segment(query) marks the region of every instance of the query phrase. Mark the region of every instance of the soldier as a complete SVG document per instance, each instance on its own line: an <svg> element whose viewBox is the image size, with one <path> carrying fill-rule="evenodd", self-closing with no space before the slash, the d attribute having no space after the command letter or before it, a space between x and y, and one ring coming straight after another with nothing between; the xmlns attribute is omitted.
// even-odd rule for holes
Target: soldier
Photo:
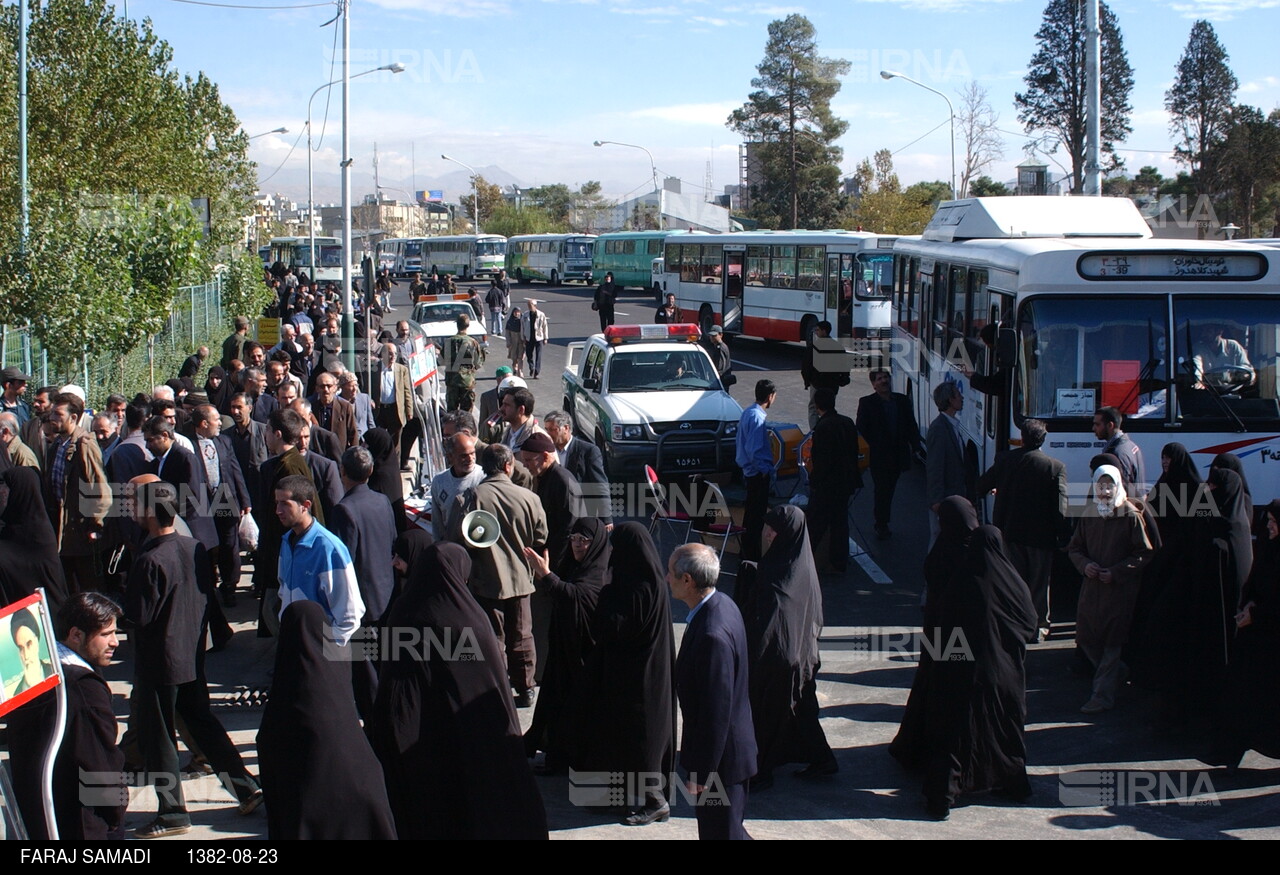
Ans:
<svg viewBox="0 0 1280 875"><path fill-rule="evenodd" d="M446 406L449 411L460 409L469 412L474 408L475 400L474 386L476 373L484 363L484 354L477 341L466 334L471 320L466 314L458 314L456 321L458 333L445 341L446 389Z"/></svg>

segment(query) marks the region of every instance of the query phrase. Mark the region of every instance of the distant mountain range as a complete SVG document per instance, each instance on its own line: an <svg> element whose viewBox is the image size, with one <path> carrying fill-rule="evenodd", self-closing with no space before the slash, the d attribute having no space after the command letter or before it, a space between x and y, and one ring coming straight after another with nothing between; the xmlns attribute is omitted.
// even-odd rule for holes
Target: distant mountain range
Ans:
<svg viewBox="0 0 1280 875"><path fill-rule="evenodd" d="M471 179L468 171L460 168L453 172L437 176L429 176L419 173L416 178L392 178L383 172L379 174L378 182L385 196L404 202L410 201L415 191L443 190L446 202L456 203L460 197L471 193ZM307 202L307 170L284 169L278 172L260 188L263 193L282 193L300 205ZM335 204L341 201L341 183L336 170L327 168L323 172L317 167L314 172L314 202L319 205ZM352 203L359 203L374 190L374 177L372 172L353 165L351 177ZM487 181L505 188L511 185L524 186L522 181L495 164L477 168L478 173ZM270 168L259 167L260 176L270 172Z"/></svg>

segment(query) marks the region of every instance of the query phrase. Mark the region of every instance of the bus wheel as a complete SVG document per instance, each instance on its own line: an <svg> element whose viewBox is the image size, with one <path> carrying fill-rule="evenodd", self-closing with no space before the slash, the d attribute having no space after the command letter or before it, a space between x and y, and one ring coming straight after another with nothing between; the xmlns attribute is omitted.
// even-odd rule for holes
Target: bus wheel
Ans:
<svg viewBox="0 0 1280 875"><path fill-rule="evenodd" d="M817 319L811 315L807 315L802 320L800 328L800 340L808 345L811 342L815 334L817 326Z"/></svg>
<svg viewBox="0 0 1280 875"><path fill-rule="evenodd" d="M709 335L711 328L714 324L713 314L709 305L703 305L699 313L699 324L700 330L703 335Z"/></svg>
<svg viewBox="0 0 1280 875"><path fill-rule="evenodd" d="M548 281L548 286L555 286L559 284L559 276L557 271L553 269L550 274L550 277Z"/></svg>

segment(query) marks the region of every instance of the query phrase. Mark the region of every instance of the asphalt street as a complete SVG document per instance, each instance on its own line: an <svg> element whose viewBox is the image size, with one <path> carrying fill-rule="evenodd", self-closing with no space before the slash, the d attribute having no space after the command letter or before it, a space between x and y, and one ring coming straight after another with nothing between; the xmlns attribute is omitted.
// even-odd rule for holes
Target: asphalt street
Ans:
<svg viewBox="0 0 1280 875"><path fill-rule="evenodd" d="M922 466L902 478L893 510L893 538L869 541L871 501L869 488L854 500L855 539L864 550L843 576L823 574L825 621L819 689L823 727L839 761L840 774L808 783L779 769L776 786L749 799L747 826L755 838L1012 838L1280 838L1280 763L1250 752L1239 770L1206 767L1194 757L1204 746L1159 724L1152 696L1130 686L1112 711L1088 717L1078 711L1089 695L1089 682L1071 673L1073 593L1065 586L1054 597L1055 635L1048 643L1030 647L1027 658L1028 762L1035 795L1023 805L990 796L966 797L947 823L932 822L925 813L918 777L904 773L886 751L903 713L917 655L907 636L919 622L920 567L928 545ZM257 603L244 594L231 615L239 632L224 652L208 656L208 670L215 707L253 771L257 771L254 737L262 713L254 692L268 686L274 647L251 631ZM549 317L552 335L540 380L530 382L539 415L559 405L567 342L584 339L599 327L583 285L550 288L537 284L513 287L513 299L535 296ZM731 394L744 406L751 403L755 379L771 378L780 389L770 420L805 424L807 400L798 372L804 350L800 345L731 339L738 381ZM667 823L632 829L571 804L567 777L540 777L553 838L684 839L696 837L692 808L682 803ZM264 816L236 817L234 800L209 777L186 783L196 828L185 838L201 840L267 836ZM652 321L653 297L629 292L618 299L619 323ZM123 646L122 661L108 671L122 722L127 713L131 652ZM837 408L852 416L858 397L870 391L864 370L839 395ZM141 789L131 805L130 825L143 825L154 815L154 796ZM490 389L493 370L506 359L502 340L494 339L478 390ZM400 285L387 320L408 315L405 284ZM677 638L683 630L684 606L673 602ZM527 726L533 712L523 709L520 720Z"/></svg>

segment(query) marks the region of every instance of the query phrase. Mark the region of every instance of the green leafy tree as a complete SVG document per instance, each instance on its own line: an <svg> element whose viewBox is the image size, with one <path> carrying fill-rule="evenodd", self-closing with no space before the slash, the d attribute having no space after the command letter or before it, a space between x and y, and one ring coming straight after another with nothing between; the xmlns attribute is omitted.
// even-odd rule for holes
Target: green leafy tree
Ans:
<svg viewBox="0 0 1280 875"><path fill-rule="evenodd" d="M262 312L272 301L274 296L271 290L263 281L263 273L261 263L255 252L241 252L230 260L223 278L222 293L222 307L230 320L239 315L252 319Z"/></svg>
<svg viewBox="0 0 1280 875"><path fill-rule="evenodd" d="M574 198L574 205L570 225L571 231L593 233L600 230L604 215L614 206L613 202L603 196L601 182L592 180L581 185Z"/></svg>
<svg viewBox="0 0 1280 875"><path fill-rule="evenodd" d="M532 188L525 191L523 197L526 205L531 205L544 211L552 221L562 224L567 225L574 205L575 195L568 186L562 183L557 183Z"/></svg>
<svg viewBox="0 0 1280 875"><path fill-rule="evenodd" d="M893 169L891 152L885 148L876 152L873 159L864 159L855 172L861 197L857 208L843 226L883 234L919 234L932 216L936 203L932 198L949 197L950 183L923 183L912 186L909 192L903 190L899 178Z"/></svg>
<svg viewBox="0 0 1280 875"><path fill-rule="evenodd" d="M1083 188L1087 119L1085 53L1085 12L1082 0L1051 0L1044 12L1042 24L1036 35L1039 47L1031 59L1024 81L1028 90L1015 95L1016 116L1029 134L1038 134L1037 147L1050 155L1062 146L1071 160L1071 191L1078 194ZM1124 165L1115 154L1115 144L1123 141L1132 130L1129 120L1132 109L1130 98L1134 82L1116 17L1106 4L1099 2L1101 88L1100 151L1104 160L1103 172L1116 172Z"/></svg>
<svg viewBox="0 0 1280 875"><path fill-rule="evenodd" d="M484 221L484 232L509 237L520 234L557 233L565 231L567 227L565 223L558 221L545 208L528 205L518 208L511 204L505 203L496 209L494 213Z"/></svg>
<svg viewBox="0 0 1280 875"><path fill-rule="evenodd" d="M752 80L753 90L744 106L732 112L726 125L759 146L766 183L751 193L756 215L762 222L794 228L809 226L826 227L833 223L839 208L838 181L842 150L833 144L849 127L832 113L830 104L840 87L839 77L848 73L850 65L847 61L819 56L814 26L801 14L770 22L764 60L757 66L758 76Z"/></svg>
<svg viewBox="0 0 1280 875"><path fill-rule="evenodd" d="M1210 193L1214 189L1216 170L1208 160L1226 136L1238 83L1228 64L1228 56L1209 21L1199 20L1194 23L1187 45L1177 65L1177 77L1165 96L1165 105L1170 115L1170 131L1179 140L1175 150L1176 161L1190 168L1199 193Z"/></svg>
<svg viewBox="0 0 1280 875"><path fill-rule="evenodd" d="M994 181L990 176L983 175L974 180L969 187L969 197L988 197L1007 196L1011 194L1007 186L1002 183Z"/></svg>
<svg viewBox="0 0 1280 875"><path fill-rule="evenodd" d="M474 187L479 196L481 213L479 224L480 228L487 231L487 217L494 215L498 208L505 203L501 189L498 185L487 182L483 176L477 175L474 179ZM472 227L476 227L475 202L475 194L466 194L459 199L464 212L472 221Z"/></svg>
<svg viewBox="0 0 1280 875"><path fill-rule="evenodd" d="M1266 116L1256 107L1241 105L1233 109L1223 141L1209 158L1218 167L1225 200L1225 210L1218 214L1242 227L1241 237L1255 237L1255 227L1260 227L1268 234L1272 233L1275 223L1275 208L1271 192L1280 182L1280 109Z"/></svg>

